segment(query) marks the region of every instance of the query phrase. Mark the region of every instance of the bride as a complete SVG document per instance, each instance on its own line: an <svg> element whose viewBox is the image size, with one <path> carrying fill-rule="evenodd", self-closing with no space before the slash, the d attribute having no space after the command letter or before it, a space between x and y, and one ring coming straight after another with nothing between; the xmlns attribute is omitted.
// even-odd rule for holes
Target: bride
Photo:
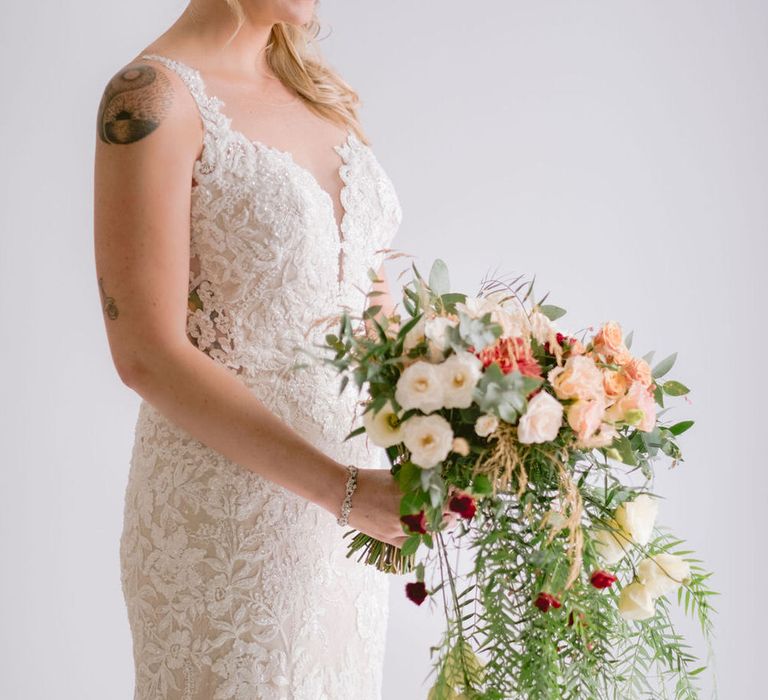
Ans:
<svg viewBox="0 0 768 700"><path fill-rule="evenodd" d="M95 161L95 257L99 290L111 353L121 380L141 396L126 492L120 550L121 578L133 643L136 699L241 699L372 700L380 698L388 603L388 578L377 570L346 557L348 526L400 546L407 536L399 517L400 490L381 460L384 454L361 437L342 441L360 414L353 390L340 395L337 377L326 365L294 366L327 332L318 321L346 307L359 314L373 285L385 314L393 308L381 270L384 254L403 216L396 194L356 120L357 94L312 51L318 27L314 0L192 0L176 22L107 82L98 110ZM380 271L373 283L368 269Z"/></svg>

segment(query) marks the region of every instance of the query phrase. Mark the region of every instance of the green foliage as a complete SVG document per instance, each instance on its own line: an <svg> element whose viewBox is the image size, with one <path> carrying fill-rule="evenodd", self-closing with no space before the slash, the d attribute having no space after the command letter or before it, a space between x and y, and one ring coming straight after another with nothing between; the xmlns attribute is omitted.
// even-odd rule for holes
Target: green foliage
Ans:
<svg viewBox="0 0 768 700"><path fill-rule="evenodd" d="M504 374L498 364L494 362L487 367L475 390L475 400L482 411L495 414L504 421L513 424L521 414L525 412L527 404L526 396L542 383L541 379L524 375L516 370L508 374Z"/></svg>

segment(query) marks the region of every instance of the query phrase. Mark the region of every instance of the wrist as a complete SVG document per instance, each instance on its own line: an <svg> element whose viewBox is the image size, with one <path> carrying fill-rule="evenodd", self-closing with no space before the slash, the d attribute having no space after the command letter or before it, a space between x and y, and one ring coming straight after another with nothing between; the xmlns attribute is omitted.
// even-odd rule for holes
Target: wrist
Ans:
<svg viewBox="0 0 768 700"><path fill-rule="evenodd" d="M345 464L333 461L328 467L326 478L324 479L321 492L313 499L315 503L329 512L337 519L341 514L341 509L346 493L346 487L348 476L348 472Z"/></svg>

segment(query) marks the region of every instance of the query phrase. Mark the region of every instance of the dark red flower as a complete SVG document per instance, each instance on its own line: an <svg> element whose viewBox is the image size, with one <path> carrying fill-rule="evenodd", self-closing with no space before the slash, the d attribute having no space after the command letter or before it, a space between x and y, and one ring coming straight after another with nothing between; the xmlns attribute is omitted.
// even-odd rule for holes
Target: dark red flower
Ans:
<svg viewBox="0 0 768 700"><path fill-rule="evenodd" d="M419 605L426 599L427 595L426 587L424 581L418 581L414 582L407 582L405 588L407 597L416 604Z"/></svg>
<svg viewBox="0 0 768 700"><path fill-rule="evenodd" d="M617 577L609 572L602 570L597 570L592 575L590 579L591 584L596 588L603 589L610 587L617 579Z"/></svg>
<svg viewBox="0 0 768 700"><path fill-rule="evenodd" d="M457 513L462 517L466 519L470 519L475 515L476 509L476 503L474 498L469 494L465 492L457 491L450 499L448 504L449 510Z"/></svg>
<svg viewBox="0 0 768 700"><path fill-rule="evenodd" d="M562 347L566 346L572 346L576 342L577 338L571 336L567 336L560 332L556 332L556 340L558 344ZM553 355L553 351L551 347L549 342L544 342L544 351Z"/></svg>
<svg viewBox="0 0 768 700"><path fill-rule="evenodd" d="M400 516L400 519L412 533L419 533L423 534L427 532L426 527L427 523L424 510L420 510L417 514L409 514Z"/></svg>
<svg viewBox="0 0 768 700"><path fill-rule="evenodd" d="M545 592L540 592L534 604L537 608L543 612L547 612L551 607L556 608L562 607L560 601L554 596Z"/></svg>

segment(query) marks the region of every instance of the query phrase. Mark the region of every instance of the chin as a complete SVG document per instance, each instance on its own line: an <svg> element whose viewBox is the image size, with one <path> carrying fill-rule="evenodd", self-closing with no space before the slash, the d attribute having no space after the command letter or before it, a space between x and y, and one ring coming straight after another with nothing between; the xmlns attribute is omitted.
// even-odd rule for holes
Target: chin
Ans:
<svg viewBox="0 0 768 700"><path fill-rule="evenodd" d="M316 0L274 0L274 5L276 20L291 24L300 25L305 24L311 20L315 14L316 4Z"/></svg>

